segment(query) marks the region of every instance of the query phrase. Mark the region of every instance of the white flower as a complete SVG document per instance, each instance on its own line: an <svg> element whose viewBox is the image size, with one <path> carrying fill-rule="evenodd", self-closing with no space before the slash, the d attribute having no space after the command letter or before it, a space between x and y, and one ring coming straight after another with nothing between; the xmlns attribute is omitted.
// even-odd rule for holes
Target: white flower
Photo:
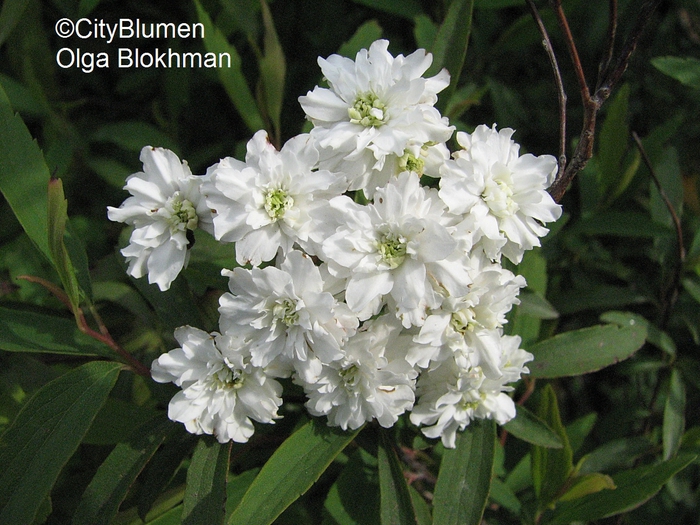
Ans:
<svg viewBox="0 0 700 525"><path fill-rule="evenodd" d="M368 421L376 419L381 426L388 428L393 425L401 414L412 407L414 400L414 387L416 372L400 355L400 347L404 341L397 341L402 327L392 317L385 315L364 325L344 346L345 356L340 360L324 366L319 378L313 383L300 381L308 396L307 408L311 414L317 416L326 415L330 426L340 426L343 430L358 428Z"/></svg>
<svg viewBox="0 0 700 525"><path fill-rule="evenodd" d="M296 241L309 253L315 252L314 245L322 240L326 218L323 210L328 208L327 200L342 193L348 187L343 177L324 170L313 171L318 159L318 153L309 143L309 135L299 135L289 140L279 152L269 143L266 131L260 130L247 144L246 163L230 158L224 159L211 169L211 184L204 187L206 201L213 211L214 233L218 240L236 243L236 260L241 265L249 263L255 266L272 259L280 247L284 255L291 250Z"/></svg>
<svg viewBox="0 0 700 525"><path fill-rule="evenodd" d="M200 185L204 177L193 177L186 162L181 162L171 150L146 146L141 151L140 159L145 171L133 174L127 178L125 187L131 194L119 208L108 207L108 216L110 220L129 224L134 226L129 245L120 251L130 263L127 272L137 279L147 274L149 283L157 283L161 291L167 290L186 264L189 258L187 233L198 227L212 232L211 214L200 194Z"/></svg>
<svg viewBox="0 0 700 525"><path fill-rule="evenodd" d="M324 241L322 250L332 274L348 279L345 297L349 308L365 319L375 313L382 304L383 296L390 295L397 316L401 318L405 327L422 325L428 309L438 307L442 299L432 282L445 281L453 294L467 294L469 282L461 282L462 276L453 276L449 281L435 278L434 272L450 274L451 265L440 265L452 255L457 245L446 226L452 219L445 214L444 206L437 196L436 190L424 190L415 174L404 172L385 187L377 190L373 204L361 206L343 196L333 199L330 204L343 215L344 221L333 235Z"/></svg>
<svg viewBox="0 0 700 525"><path fill-rule="evenodd" d="M363 189L370 198L376 188L384 186L391 176L405 170L418 172L418 164L422 163L420 150L433 144L446 142L452 134L453 129L434 106L439 92L449 85L449 74L444 70L434 77L426 79L422 77L432 62L432 56L421 49L406 57L400 55L393 57L388 51L388 40L377 40L366 50L361 50L354 61L336 54L318 61L330 89L318 87L298 100L314 126L311 135L321 148L321 167L346 173L350 181L350 189Z"/></svg>
<svg viewBox="0 0 700 525"><path fill-rule="evenodd" d="M518 293L526 284L523 276L516 276L499 265L485 262L482 257L475 256L464 260L472 275L473 281L469 293L460 297L447 297L439 308L431 312L415 339L417 343L426 344L433 346L432 351L409 356L409 362L414 363L423 368L428 366L427 360L443 360L458 351L469 356L472 366L481 366L486 376L493 378L501 378L501 328L506 322L505 316L514 304L519 304Z"/></svg>
<svg viewBox="0 0 700 525"><path fill-rule="evenodd" d="M500 365L503 372L498 380L488 378L480 366L471 366L468 359L458 353L452 358L443 361L436 367L422 372L417 385L417 393L418 399L409 418L414 424L425 426L421 430L427 437L434 438L440 437L445 447L455 448L456 431L463 431L473 419L492 419L502 425L511 420L516 415L514 402L505 392L513 389L506 384L520 378L520 374L529 372L524 362L532 360L533 356L519 348L520 338L515 336L502 336L501 347L502 351Z"/></svg>
<svg viewBox="0 0 700 525"><path fill-rule="evenodd" d="M237 268L232 271L224 270L223 275L229 276L230 293L223 294L220 299L220 327L223 333L235 335L241 338L252 357L252 365L266 367L274 360L281 357L303 373L312 374L320 370L320 363L329 363L344 356L340 346L357 327L358 319L335 300L329 292L324 291L324 284L319 270L310 258L297 250L292 250L279 268L272 267L247 269Z"/></svg>
<svg viewBox="0 0 700 525"><path fill-rule="evenodd" d="M282 388L279 383L267 375L263 369L252 365L248 356L239 349L239 341L232 337L211 334L185 325L175 330L175 337L181 346L161 356L152 363L152 378L161 383L172 382L183 389L169 402L168 415L171 420L183 423L188 431L195 434L213 434L221 444L231 440L244 444L254 434L253 420L263 423L272 423L278 418L277 409L282 403Z"/></svg>
<svg viewBox="0 0 700 525"><path fill-rule="evenodd" d="M519 156L519 145L510 139L514 131L508 127L497 132L495 124L492 129L482 124L471 135L461 132L457 134L457 140L463 149L454 154L455 160L446 162L443 166L440 183L440 195L452 213L470 215L483 236L479 235L485 252L491 259L498 260L502 254L515 263L519 263L524 251L540 245L539 239L549 231L542 225L556 220L561 216L561 207L555 203L546 190L551 184L557 167L556 159L549 154L538 157L528 154Z"/></svg>

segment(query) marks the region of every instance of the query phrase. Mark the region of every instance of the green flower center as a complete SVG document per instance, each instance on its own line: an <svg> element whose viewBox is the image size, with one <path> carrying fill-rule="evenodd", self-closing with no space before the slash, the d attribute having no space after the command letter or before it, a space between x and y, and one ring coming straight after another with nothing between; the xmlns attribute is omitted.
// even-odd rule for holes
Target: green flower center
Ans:
<svg viewBox="0 0 700 525"><path fill-rule="evenodd" d="M473 310L468 308L452 313L450 324L453 329L457 332L464 334L468 331L474 331L475 327L479 325L475 318L475 314Z"/></svg>
<svg viewBox="0 0 700 525"><path fill-rule="evenodd" d="M339 374L347 387L354 388L359 384L361 377L360 370L357 365L353 364L347 368L340 370Z"/></svg>
<svg viewBox="0 0 700 525"><path fill-rule="evenodd" d="M348 114L351 123L359 124L365 127L379 127L385 123L385 106L374 93L368 92L363 94L358 95L352 107L348 108Z"/></svg>
<svg viewBox="0 0 700 525"><path fill-rule="evenodd" d="M265 202L264 207L266 211L271 219L277 220L283 217L285 213L285 211L293 206L294 202L293 198L283 189L275 189L267 192L265 196Z"/></svg>
<svg viewBox="0 0 700 525"><path fill-rule="evenodd" d="M198 222L198 217L194 205L188 200L183 198L181 192L176 192L167 201L165 207L170 214L169 221L172 231L194 230L197 226Z"/></svg>
<svg viewBox="0 0 700 525"><path fill-rule="evenodd" d="M394 233L389 233L384 235L377 248L382 260L392 269L394 269L401 265L406 256L407 244L406 239L401 236Z"/></svg>
<svg viewBox="0 0 700 525"><path fill-rule="evenodd" d="M421 176L422 176L425 164L425 162L421 157L417 157L412 154L407 150L405 150L404 155L399 158L399 171L401 172L405 171L414 172Z"/></svg>
<svg viewBox="0 0 700 525"><path fill-rule="evenodd" d="M273 316L284 323L288 327L289 327L297 323L299 316L296 303L290 299L284 299L282 300L278 300L272 308Z"/></svg>
<svg viewBox="0 0 700 525"><path fill-rule="evenodd" d="M236 390L242 388L245 382L245 375L233 367L233 365L228 362L228 359L225 359L226 366L222 368L212 376L214 383L217 389Z"/></svg>
<svg viewBox="0 0 700 525"><path fill-rule="evenodd" d="M514 193L512 187L512 182L510 174L505 174L488 182L481 197L486 201L493 214L501 218L506 218L515 215L519 209L519 205L513 198Z"/></svg>

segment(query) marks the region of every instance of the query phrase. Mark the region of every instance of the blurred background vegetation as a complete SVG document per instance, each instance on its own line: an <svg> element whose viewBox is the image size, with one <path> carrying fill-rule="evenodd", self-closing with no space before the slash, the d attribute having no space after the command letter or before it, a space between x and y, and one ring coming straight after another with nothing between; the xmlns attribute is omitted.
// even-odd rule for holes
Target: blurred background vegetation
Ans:
<svg viewBox="0 0 700 525"><path fill-rule="evenodd" d="M564 215L540 249L528 255L518 269L528 280L527 300L511 314L510 331L523 337L524 348L555 333L594 325L605 312L625 311L649 325L647 343L633 358L597 373L551 381L577 458L597 450L595 470L612 473L679 449L700 453L700 143L700 68L658 57L700 57L700 1L668 0L654 12L623 77L600 114L594 157L563 198ZM215 69L117 68L115 54L118 46L205 52L203 39L105 41L98 39L58 38L53 25L61 18L195 23L202 17L194 1L80 0L5 0L0 11L0 84L43 151L52 174L63 179L72 227L85 246L90 264L95 304L115 339L146 364L173 346L172 327L189 322L209 331L216 328L218 294L227 284L213 268L234 266L232 252L198 236L186 274L187 296L154 313L149 286L128 280L115 247L126 244L122 225L107 221L106 206L118 206L127 195L121 190L126 176L141 169L137 154L145 144L171 148L199 175L225 155L240 158L253 131L225 88L225 72ZM259 63L265 52L265 25L259 0L202 0L200 6L241 57L241 69L267 127L284 141L308 128L297 100L321 80L316 58L338 52L351 56L378 37L389 38L392 54L409 54L418 47L431 47L450 0L274 0L268 5L285 60L272 63L285 78L278 130L272 112L266 112ZM476 0L471 37L457 91L441 105L456 128L469 131L483 123L513 128L524 152L558 155L559 136L557 93L541 36L524 1ZM166 404L171 391L157 390L140 377L121 374L110 409L63 472L53 494L53 511L47 523L66 523L94 469L134 422L143 421ZM0 306L36 311L65 312L63 306L41 286L16 278L28 274L55 280L55 273L25 235L7 203L0 200ZM2 352L0 356L0 431L10 423L28 397L47 381L82 361L71 358ZM698 523L698 463L672 479L651 503L603 523ZM567 0L563 2L589 83L593 83L606 45L608 2L604 0ZM555 47L568 96L567 151L570 155L581 128L583 111L575 75L553 13L546 2L537 2ZM58 68L55 54L63 47L110 55L110 66L85 73L79 68ZM505 482L528 450L524 443L504 435L501 440L505 447L495 474ZM261 431L255 445L234 456L239 471L265 457L278 442ZM520 508L493 497L485 515L489 523L519 523ZM619 1L619 41L631 30L639 1ZM681 221L685 260L681 256L672 217L653 182L656 176ZM313 494L286 518L288 524L320 513ZM631 135L636 132L653 169L649 169ZM182 470L161 487L166 490L182 482ZM542 380L526 405L536 406ZM193 442L181 438L181 449L190 451Z"/></svg>

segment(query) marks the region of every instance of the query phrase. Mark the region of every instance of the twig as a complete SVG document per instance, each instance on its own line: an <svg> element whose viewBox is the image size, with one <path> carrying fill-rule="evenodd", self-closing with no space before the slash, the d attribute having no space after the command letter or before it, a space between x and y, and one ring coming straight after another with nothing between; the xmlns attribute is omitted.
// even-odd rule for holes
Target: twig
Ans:
<svg viewBox="0 0 700 525"><path fill-rule="evenodd" d="M557 90L559 104L560 136L557 179L562 174L566 166L566 108L567 96L564 89L561 73L550 38L537 8L532 0L526 0L543 39L542 43L549 58Z"/></svg>
<svg viewBox="0 0 700 525"><path fill-rule="evenodd" d="M65 305L75 316L78 328L81 332L106 345L127 361L127 362L134 372L145 377L150 377L150 372L148 368L132 356L117 343L111 336L99 316L94 312L100 331L98 332L89 327L83 311L79 307L77 312L73 312L72 306L65 292L60 288L51 282L37 276L23 275L16 278L41 285L51 293Z"/></svg>
<svg viewBox="0 0 700 525"><path fill-rule="evenodd" d="M664 190L649 158L637 133L633 131L632 136L639 150L643 160L649 171L656 187L662 199L672 218L676 232L676 239L678 247L678 260L675 266L672 278L668 287L662 291L661 303L662 307L661 320L660 324L662 328L666 325L673 305L677 297L679 288L682 270L686 255L684 245L681 221L676 212L673 205Z"/></svg>
<svg viewBox="0 0 700 525"><path fill-rule="evenodd" d="M581 93L584 112L583 125L579 140L571 160L564 171L559 173L549 191L555 201L559 202L575 177L586 165L593 153L597 113L627 68L631 56L643 31L661 0L647 0L640 7L636 21L630 34L616 58L612 59L615 38L617 30L617 7L616 0L611 0L610 14L611 18L608 31L608 44L600 65L599 78L595 92L591 95L574 40L561 4L561 0L552 0L552 4L571 57Z"/></svg>

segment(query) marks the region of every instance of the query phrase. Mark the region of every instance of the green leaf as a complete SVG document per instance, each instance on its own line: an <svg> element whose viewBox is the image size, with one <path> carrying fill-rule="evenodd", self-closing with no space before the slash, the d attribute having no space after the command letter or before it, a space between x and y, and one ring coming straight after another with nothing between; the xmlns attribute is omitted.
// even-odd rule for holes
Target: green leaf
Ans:
<svg viewBox="0 0 700 525"><path fill-rule="evenodd" d="M547 384L542 392L538 409L538 416L557 434L563 445L561 449L554 449L537 446L532 446L532 479L538 501L538 508L541 512L556 501L561 489L573 471L573 453L565 430L560 417L557 399L551 384Z"/></svg>
<svg viewBox="0 0 700 525"><path fill-rule="evenodd" d="M195 0L199 21L204 25L205 31L204 45L207 51L214 53L228 53L231 57L231 68L217 68L219 79L234 106L251 133L265 128L265 124L243 74L241 58L234 46L229 43L224 35L213 23L211 19L199 2Z"/></svg>
<svg viewBox="0 0 700 525"><path fill-rule="evenodd" d="M656 57L651 60L651 64L660 71L686 85L696 89L700 89L700 60L693 57L686 57L666 56L664 57Z"/></svg>
<svg viewBox="0 0 700 525"><path fill-rule="evenodd" d="M494 464L496 431L494 422L490 420L473 420L465 430L457 435L456 449L446 449L442 458L433 501L433 525L480 525L489 493Z"/></svg>
<svg viewBox="0 0 700 525"><path fill-rule="evenodd" d="M521 502L511 488L498 478L493 478L489 498L497 504L507 509L517 516L520 513L521 507Z"/></svg>
<svg viewBox="0 0 700 525"><path fill-rule="evenodd" d="M608 236L634 238L670 237L674 234L671 229L652 221L647 213L642 213L631 211L620 211L610 210L595 213L578 221L569 231L571 232L594 236Z"/></svg>
<svg viewBox="0 0 700 525"><path fill-rule="evenodd" d="M686 398L685 386L680 372L676 368L672 368L664 410L662 431L663 453L663 458L667 460L674 456L678 451L685 429L685 420Z"/></svg>
<svg viewBox="0 0 700 525"><path fill-rule="evenodd" d="M414 18L414 37L419 48L430 49L433 47L438 30L437 26L430 17L424 14L420 14Z"/></svg>
<svg viewBox="0 0 700 525"><path fill-rule="evenodd" d="M20 117L14 114L4 91L0 86L0 190L27 234L40 251L51 261L51 256L46 232L48 211L46 187L51 178L42 153Z"/></svg>
<svg viewBox="0 0 700 525"><path fill-rule="evenodd" d="M210 436L199 440L194 452L187 474L187 483L183 505L182 520L182 525L215 524L222 523L225 514L226 484L231 446L231 442L223 445Z"/></svg>
<svg viewBox="0 0 700 525"><path fill-rule="evenodd" d="M379 509L380 505L377 465L377 459L362 448L358 449L352 453L342 471L330 489L323 506L338 525L377 525L380 521Z"/></svg>
<svg viewBox="0 0 700 525"><path fill-rule="evenodd" d="M643 455L648 454L653 450L654 446L648 438L638 436L633 437L617 439L605 443L588 454L583 457L579 463L579 473L584 474L588 473L612 471L614 469L628 468Z"/></svg>
<svg viewBox="0 0 700 525"><path fill-rule="evenodd" d="M145 122L135 121L123 121L103 125L96 130L90 138L92 142L108 142L118 146L127 151L136 152L140 152L145 146L162 147L172 150L178 150L176 143L165 133L152 125Z"/></svg>
<svg viewBox="0 0 700 525"><path fill-rule="evenodd" d="M576 476L571 484L563 494L558 498L557 502L562 502L575 500L590 494L594 494L603 490L614 490L616 487L611 477L607 475L599 473L591 473L580 476Z"/></svg>
<svg viewBox="0 0 700 525"><path fill-rule="evenodd" d="M67 319L34 312L0 307L0 349L15 352L47 353L83 356L93 356L114 357L113 351L103 344L80 332L72 319Z"/></svg>
<svg viewBox="0 0 700 525"><path fill-rule="evenodd" d="M696 302L700 303L700 282L695 278L684 278L682 281L683 288L685 289Z"/></svg>
<svg viewBox="0 0 700 525"><path fill-rule="evenodd" d="M29 0L5 0L0 11L0 48L7 39L21 17L23 12L29 4Z"/></svg>
<svg viewBox="0 0 700 525"><path fill-rule="evenodd" d="M0 522L16 525L28 525L32 523L37 512L49 494L63 467L75 451L110 392L123 365L112 362L101 361L84 364L42 387L24 406L17 417L0 438L0 463L3 467L0 477Z"/></svg>
<svg viewBox="0 0 700 525"><path fill-rule="evenodd" d="M378 460L380 495L380 513L382 525L395 525L416 524L416 518L407 484L399 461L393 446L393 442L389 437L386 430L381 429L378 451Z"/></svg>
<svg viewBox="0 0 700 525"><path fill-rule="evenodd" d="M608 325L601 325L562 333L532 346L529 350L535 357L534 361L528 364L531 376L541 378L552 378L579 375L596 371L628 358L644 344L646 336L646 328L638 325L623 327Z"/></svg>
<svg viewBox="0 0 700 525"><path fill-rule="evenodd" d="M49 248L51 252L53 262L69 300L76 319L79 323L80 290L75 270L65 245L64 241L67 219L67 202L65 198L61 179L51 178L48 185L48 228Z"/></svg>
<svg viewBox="0 0 700 525"><path fill-rule="evenodd" d="M281 117L286 71L286 63L284 53L280 44L278 37L267 2L263 0L261 2L264 33L264 54L259 62L261 88L263 104L273 127L273 135L278 142L281 135Z"/></svg>
<svg viewBox="0 0 700 525"><path fill-rule="evenodd" d="M566 525L576 521L588 522L601 519L630 511L638 507L654 496L669 479L695 460L696 456L686 454L667 461L651 465L647 465L612 476L613 481L617 488L613 490L607 490L586 496L571 502L563 502L557 506L548 524L553 525Z"/></svg>
<svg viewBox="0 0 700 525"><path fill-rule="evenodd" d="M147 406L140 406L117 398L109 397L102 408L97 414L91 427L83 439L82 444L101 445L114 445L120 442L126 442L132 439L139 426L144 425L158 416L163 412Z"/></svg>
<svg viewBox="0 0 700 525"><path fill-rule="evenodd" d="M460 78L463 65L465 60L471 29L474 0L453 0L450 5L446 15L439 29L433 45L430 50L433 55L433 63L426 73L426 77L434 75L445 67L450 74L450 84L441 94L436 107L442 111L446 108Z"/></svg>
<svg viewBox="0 0 700 525"><path fill-rule="evenodd" d="M350 58L354 60L357 53L362 49L367 49L376 40L380 39L382 34L382 28L376 20L369 20L361 25L355 32L352 37L341 46L337 53L342 56Z"/></svg>
<svg viewBox="0 0 700 525"><path fill-rule="evenodd" d="M558 318L559 314L553 306L543 297L537 293L529 292L525 291L519 295L520 303L520 310L522 314L539 319L547 319L549 320Z"/></svg>
<svg viewBox="0 0 700 525"><path fill-rule="evenodd" d="M416 0L352 0L358 4L365 5L371 8L386 12L391 14L411 20L417 15L421 13L422 9L420 3Z"/></svg>
<svg viewBox="0 0 700 525"><path fill-rule="evenodd" d="M516 417L504 425L503 428L516 437L529 443L547 448L562 448L563 444L558 434L551 429L544 421L522 406L516 406Z"/></svg>
<svg viewBox="0 0 700 525"><path fill-rule="evenodd" d="M89 485L84 491L72 521L73 525L92 525L100 523L110 523L117 513L119 506L126 496L131 486L143 468L169 433L173 428L172 422L163 417L159 417L137 428L132 439L117 445L98 469Z"/></svg>
<svg viewBox="0 0 700 525"><path fill-rule="evenodd" d="M684 193L683 184L683 179L678 151L673 147L669 147L664 150L660 159L654 164L656 176L678 218L682 217ZM669 227L674 234L676 229L673 229L674 221L666 203L662 198L655 184L652 180L650 183L650 201L651 215L654 222Z"/></svg>
<svg viewBox="0 0 700 525"><path fill-rule="evenodd" d="M600 193L604 195L619 194L618 189L624 173L624 161L630 140L630 133L628 121L628 112L630 88L629 84L623 84L609 103L607 114L600 131L600 138L598 150L598 169Z"/></svg>
<svg viewBox="0 0 700 525"><path fill-rule="evenodd" d="M629 312L610 311L601 314L600 320L607 323L613 323L622 326L631 326L635 324L639 324L645 327L647 334L646 340L669 355L676 356L676 345L672 338L666 333L647 320L641 315Z"/></svg>
<svg viewBox="0 0 700 525"><path fill-rule="evenodd" d="M275 452L263 467L238 507L228 519L229 525L235 525L243 523L247 525L269 525L292 503L311 487L339 453L353 440L360 430L348 431L328 427L319 420L315 419L306 424L289 437Z"/></svg>

